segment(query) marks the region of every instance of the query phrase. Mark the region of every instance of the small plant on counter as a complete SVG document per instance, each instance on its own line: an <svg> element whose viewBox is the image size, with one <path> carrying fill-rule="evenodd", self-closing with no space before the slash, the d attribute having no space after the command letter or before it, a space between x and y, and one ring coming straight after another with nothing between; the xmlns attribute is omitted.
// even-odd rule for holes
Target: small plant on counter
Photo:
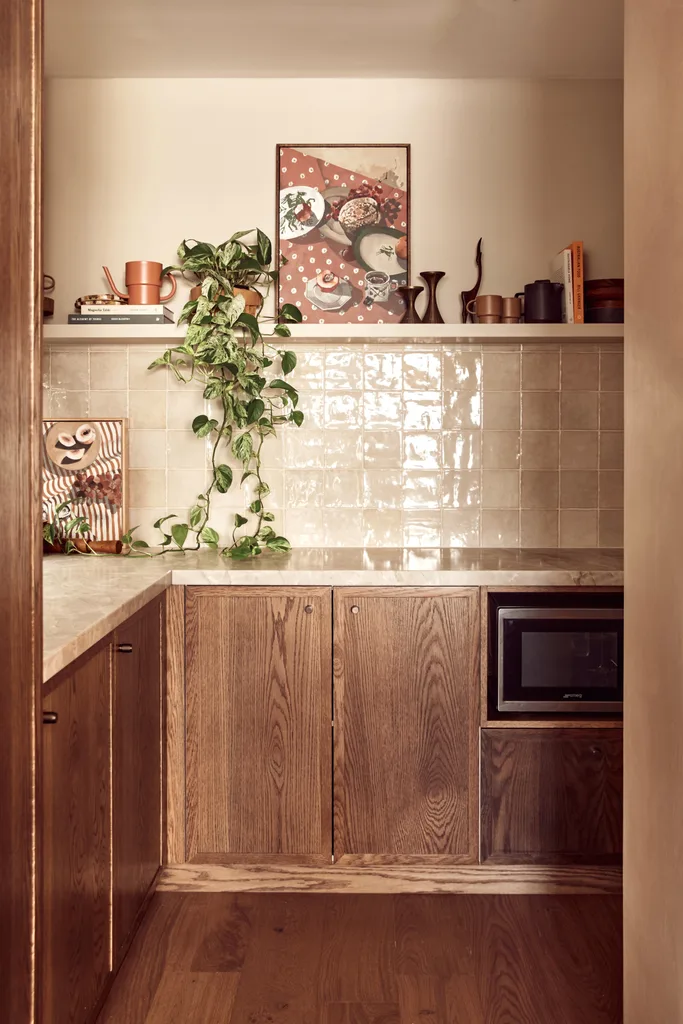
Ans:
<svg viewBox="0 0 683 1024"><path fill-rule="evenodd" d="M189 512L189 521L166 526L176 515L167 516L154 523L162 532L161 550L184 550L190 537L195 550L202 545L218 550L221 542L218 533L209 524L213 492L226 493L233 484L233 470L221 457L221 448L227 448L242 468L239 486L249 485L252 497L243 515L235 515L230 542L221 551L235 559L258 555L265 549L278 552L287 551L291 544L273 529L274 514L267 510L268 485L262 474L262 448L268 437L276 435L279 427L289 423L300 428L305 416L297 407L300 395L286 379L296 365L296 354L272 344L270 340L292 336L287 322L302 322L298 307L284 304L278 318L265 318L261 312L270 287L278 278L278 271L272 269L272 245L265 233L238 232L220 245L184 240L178 249L179 265L165 269L193 273L200 283L201 293L185 305L178 323L188 324L184 344L169 349L149 367L168 367L179 381L189 384L195 381L201 386L204 399L216 404L216 416L197 415L191 424L197 438L211 438L211 481ZM144 553L145 542L132 540L132 530L125 539L133 552ZM263 335L261 321L273 320L272 333ZM254 313L247 312L247 301L251 301ZM253 243L243 241L248 236L256 237Z"/></svg>
<svg viewBox="0 0 683 1024"><path fill-rule="evenodd" d="M51 520L43 522L43 534L44 550L66 554L91 552L86 536L92 532L86 519L81 516L73 516L69 504L65 502L56 506Z"/></svg>

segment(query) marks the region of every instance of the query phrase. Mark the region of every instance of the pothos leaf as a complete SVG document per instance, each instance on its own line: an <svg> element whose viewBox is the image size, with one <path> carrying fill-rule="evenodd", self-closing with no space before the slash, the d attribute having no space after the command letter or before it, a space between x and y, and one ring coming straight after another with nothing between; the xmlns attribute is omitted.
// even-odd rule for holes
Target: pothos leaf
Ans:
<svg viewBox="0 0 683 1024"><path fill-rule="evenodd" d="M179 549L182 549L189 531L188 525L184 523L176 523L171 528L171 533L173 540Z"/></svg>
<svg viewBox="0 0 683 1024"><path fill-rule="evenodd" d="M298 323L302 323L303 315L300 309L296 306L290 303L284 303L280 310L280 317L286 321Z"/></svg>
<svg viewBox="0 0 683 1024"><path fill-rule="evenodd" d="M293 422L299 427L301 426L304 420L304 413L300 410L293 410L289 418Z"/></svg>
<svg viewBox="0 0 683 1024"><path fill-rule="evenodd" d="M176 514L171 514L160 518L153 524L155 529L161 529L162 524L172 518L177 518Z"/></svg>
<svg viewBox="0 0 683 1024"><path fill-rule="evenodd" d="M244 464L247 464L253 456L253 443L251 435L248 431L236 437L232 445L232 451L234 456Z"/></svg>
<svg viewBox="0 0 683 1024"><path fill-rule="evenodd" d="M231 467L222 463L216 467L215 471L216 489L222 494L227 493L232 483L233 477L233 471Z"/></svg>
<svg viewBox="0 0 683 1024"><path fill-rule="evenodd" d="M263 414L265 410L265 404L261 399L255 398L248 403L247 410L247 423L251 424L257 422Z"/></svg>
<svg viewBox="0 0 683 1024"><path fill-rule="evenodd" d="M287 552L292 549L290 543L286 538L279 536L269 538L266 542L266 546L269 550L277 552Z"/></svg>
<svg viewBox="0 0 683 1024"><path fill-rule="evenodd" d="M291 351L284 351L280 353L283 374L286 375L293 371L297 364L297 358L295 353Z"/></svg>
<svg viewBox="0 0 683 1024"><path fill-rule="evenodd" d="M201 530L200 539L204 544L213 548L217 547L219 540L219 534L212 528L207 526Z"/></svg>
<svg viewBox="0 0 683 1024"><path fill-rule="evenodd" d="M239 514L235 514L235 518L234 523L236 529L242 526L247 524L248 520L247 518L242 516Z"/></svg>

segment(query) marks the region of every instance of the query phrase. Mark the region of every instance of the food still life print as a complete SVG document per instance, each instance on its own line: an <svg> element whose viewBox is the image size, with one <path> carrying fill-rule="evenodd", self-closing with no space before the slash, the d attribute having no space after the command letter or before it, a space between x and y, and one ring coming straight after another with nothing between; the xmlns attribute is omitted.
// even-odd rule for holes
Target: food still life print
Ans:
<svg viewBox="0 0 683 1024"><path fill-rule="evenodd" d="M51 420L43 420L42 443L43 523L51 523L56 520L85 520L88 526L87 542L94 545L120 541L125 532L125 433L126 421L122 419L78 420Z"/></svg>
<svg viewBox="0 0 683 1024"><path fill-rule="evenodd" d="M335 146L281 145L277 147L278 219L277 227L278 247L283 262L279 282L279 307L291 302L301 310L304 323L399 323L405 309L397 288L408 284L410 269L410 149L409 145Z"/></svg>

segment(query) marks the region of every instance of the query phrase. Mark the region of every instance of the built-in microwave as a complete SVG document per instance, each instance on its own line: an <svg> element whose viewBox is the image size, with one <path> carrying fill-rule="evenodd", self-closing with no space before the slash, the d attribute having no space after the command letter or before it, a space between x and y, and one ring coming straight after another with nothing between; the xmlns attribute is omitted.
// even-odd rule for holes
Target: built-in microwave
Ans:
<svg viewBox="0 0 683 1024"><path fill-rule="evenodd" d="M623 595L583 595L567 599L567 595L537 593L523 595L510 593L490 595L489 628L493 627L493 643L489 645L489 671L494 670L498 712L559 713L563 714L614 713L623 711Z"/></svg>

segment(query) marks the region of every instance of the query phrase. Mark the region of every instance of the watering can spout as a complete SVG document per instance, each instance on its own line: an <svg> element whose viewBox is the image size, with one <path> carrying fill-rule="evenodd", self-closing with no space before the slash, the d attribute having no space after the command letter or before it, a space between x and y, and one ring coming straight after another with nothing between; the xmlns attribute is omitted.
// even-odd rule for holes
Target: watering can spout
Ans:
<svg viewBox="0 0 683 1024"><path fill-rule="evenodd" d="M154 261L135 261L126 263L126 275L125 279L128 290L128 295L119 291L114 282L108 266L102 267L112 292L122 299L134 305L150 305L163 304L171 299L176 291L176 279L169 274L170 280L170 290L167 295L161 296L162 264Z"/></svg>
<svg viewBox="0 0 683 1024"><path fill-rule="evenodd" d="M120 298L127 301L128 299L128 295L121 292L117 287L113 279L109 268L105 266L103 269L108 282L111 289L114 294Z"/></svg>

